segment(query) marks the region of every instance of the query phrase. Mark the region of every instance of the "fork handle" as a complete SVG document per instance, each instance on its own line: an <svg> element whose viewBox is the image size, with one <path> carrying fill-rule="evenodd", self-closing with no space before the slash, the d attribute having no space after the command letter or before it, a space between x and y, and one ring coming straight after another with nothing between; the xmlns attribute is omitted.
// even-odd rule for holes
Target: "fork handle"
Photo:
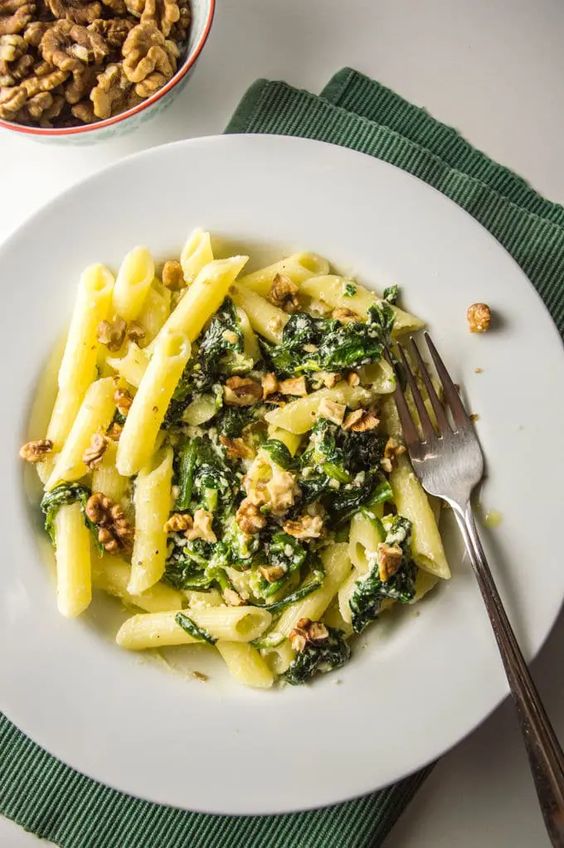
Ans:
<svg viewBox="0 0 564 848"><path fill-rule="evenodd" d="M545 824L553 846L564 848L564 755L528 669L507 616L486 559L477 531L471 506L469 501L464 507L452 503L458 525L463 536L499 648L516 707Z"/></svg>

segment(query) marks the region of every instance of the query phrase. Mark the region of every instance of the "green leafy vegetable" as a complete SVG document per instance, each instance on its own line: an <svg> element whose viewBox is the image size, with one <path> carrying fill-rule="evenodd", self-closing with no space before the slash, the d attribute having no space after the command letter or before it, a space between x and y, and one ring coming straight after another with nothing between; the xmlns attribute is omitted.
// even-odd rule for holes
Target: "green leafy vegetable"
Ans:
<svg viewBox="0 0 564 848"><path fill-rule="evenodd" d="M252 641L250 644L257 649L272 649L277 647L284 642L286 637L282 633L271 632Z"/></svg>
<svg viewBox="0 0 564 848"><path fill-rule="evenodd" d="M344 296L348 297L352 297L357 293L357 288L355 284L347 280L344 287Z"/></svg>
<svg viewBox="0 0 564 848"><path fill-rule="evenodd" d="M86 525L93 533L98 545L97 534L97 527L88 518L85 511L86 504L92 492L85 486L75 483L64 483L45 493L41 502L41 508L45 516L45 529L54 545L56 544L55 533L55 518L58 511L62 506L78 502L80 503L82 514Z"/></svg>
<svg viewBox="0 0 564 848"><path fill-rule="evenodd" d="M292 467L294 463L293 458L287 446L279 440L275 439L267 439L262 445L262 450L266 451L273 462L274 462L282 468L286 470Z"/></svg>
<svg viewBox="0 0 564 848"><path fill-rule="evenodd" d="M388 529L384 544L391 545L398 545L402 551L402 559L399 569L386 581L380 580L378 564L374 562L367 575L357 581L349 603L352 614L352 623L355 633L361 633L368 623L374 620L380 612L382 601L387 598L403 603L407 603L413 599L415 592L415 580L417 568L410 558L409 550L411 534L411 522L405 517L397 515L388 519Z"/></svg>
<svg viewBox="0 0 564 848"><path fill-rule="evenodd" d="M399 296L399 287L397 284L393 284L393 285L384 289L383 295L383 299L390 304L396 304Z"/></svg>
<svg viewBox="0 0 564 848"><path fill-rule="evenodd" d="M350 657L351 650L342 631L331 627L327 627L329 637L315 644L307 643L303 650L298 653L283 676L291 685L300 685L305 683L317 673L325 673L340 667L346 663Z"/></svg>
<svg viewBox="0 0 564 848"><path fill-rule="evenodd" d="M176 501L176 510L187 510L191 502L197 453L197 443L195 439L187 439L181 446L177 455L177 478L179 489L179 494Z"/></svg>
<svg viewBox="0 0 564 848"><path fill-rule="evenodd" d="M230 438L235 438L240 436L245 427L260 419L260 412L263 411L260 407L245 407L225 406L214 419L214 425L220 434Z"/></svg>
<svg viewBox="0 0 564 848"><path fill-rule="evenodd" d="M302 599L317 589L323 584L325 576L323 571L319 570L314 570L311 576L296 591L273 603L265 605L264 608L272 613L279 613L288 606Z"/></svg>
<svg viewBox="0 0 564 848"><path fill-rule="evenodd" d="M208 631L200 627L190 618L184 612L178 612L175 617L175 622L190 635L197 640L206 642L211 645L213 645L218 641Z"/></svg>
<svg viewBox="0 0 564 848"><path fill-rule="evenodd" d="M266 357L279 377L311 373L321 370L336 371L347 368L354 368L380 360L394 320L394 314L387 303L371 306L367 323L356 321L345 324L335 320L323 318L315 318L305 313L293 313L284 328L281 343L277 345L262 342ZM387 312L387 308L391 313L391 319Z"/></svg>

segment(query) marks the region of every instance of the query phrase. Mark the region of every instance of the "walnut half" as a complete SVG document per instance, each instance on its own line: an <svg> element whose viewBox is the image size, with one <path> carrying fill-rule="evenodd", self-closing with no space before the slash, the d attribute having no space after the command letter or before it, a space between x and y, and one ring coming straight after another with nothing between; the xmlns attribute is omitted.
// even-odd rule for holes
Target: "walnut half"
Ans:
<svg viewBox="0 0 564 848"><path fill-rule="evenodd" d="M89 520L98 527L98 540L108 553L114 554L123 551L130 551L133 545L134 531L126 517L120 505L115 503L99 491L91 495L86 504L85 512Z"/></svg>
<svg viewBox="0 0 564 848"><path fill-rule="evenodd" d="M28 462L35 463L41 462L45 459L47 455L51 453L53 449L53 442L48 439L37 440L29 441L20 448L19 454L21 458Z"/></svg>

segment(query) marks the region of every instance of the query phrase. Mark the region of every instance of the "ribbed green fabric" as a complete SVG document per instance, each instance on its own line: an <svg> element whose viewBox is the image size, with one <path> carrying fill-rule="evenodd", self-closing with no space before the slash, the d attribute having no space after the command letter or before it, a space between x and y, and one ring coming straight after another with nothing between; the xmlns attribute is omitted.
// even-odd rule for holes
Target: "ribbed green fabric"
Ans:
<svg viewBox="0 0 564 848"><path fill-rule="evenodd" d="M277 82L258 81L249 89L227 128L227 132L259 132L305 136L347 146L390 162L422 178L460 204L493 233L521 265L541 294L561 332L564 328L564 208L541 197L520 178L471 146L456 132L386 88L352 70L344 68L328 84L320 98ZM429 767L389 788L357 800L321 810L282 816L232 818L191 813L145 802L118 792L81 775L52 757L17 730L6 718L0 716L0 811L34 833L65 848L279 848L380 848L389 830L429 772Z"/></svg>
<svg viewBox="0 0 564 848"><path fill-rule="evenodd" d="M454 130L438 122L423 110L408 103L392 91L350 69L343 69L333 78L319 97L293 88L282 82L258 81L248 90L226 131L294 135L326 141L355 149L391 163L419 177L449 197L472 215L495 236L519 264L531 280L547 306L560 332L564 333L564 208L541 197L519 177L471 146Z"/></svg>

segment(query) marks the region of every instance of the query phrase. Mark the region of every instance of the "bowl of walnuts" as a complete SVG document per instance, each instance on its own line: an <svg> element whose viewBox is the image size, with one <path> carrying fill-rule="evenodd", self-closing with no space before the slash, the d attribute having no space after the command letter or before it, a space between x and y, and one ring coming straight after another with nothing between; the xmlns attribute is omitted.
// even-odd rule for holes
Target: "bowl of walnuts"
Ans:
<svg viewBox="0 0 564 848"><path fill-rule="evenodd" d="M0 127L36 137L96 141L130 129L168 104L181 89L204 46L213 20L215 0L0 0Z"/></svg>

